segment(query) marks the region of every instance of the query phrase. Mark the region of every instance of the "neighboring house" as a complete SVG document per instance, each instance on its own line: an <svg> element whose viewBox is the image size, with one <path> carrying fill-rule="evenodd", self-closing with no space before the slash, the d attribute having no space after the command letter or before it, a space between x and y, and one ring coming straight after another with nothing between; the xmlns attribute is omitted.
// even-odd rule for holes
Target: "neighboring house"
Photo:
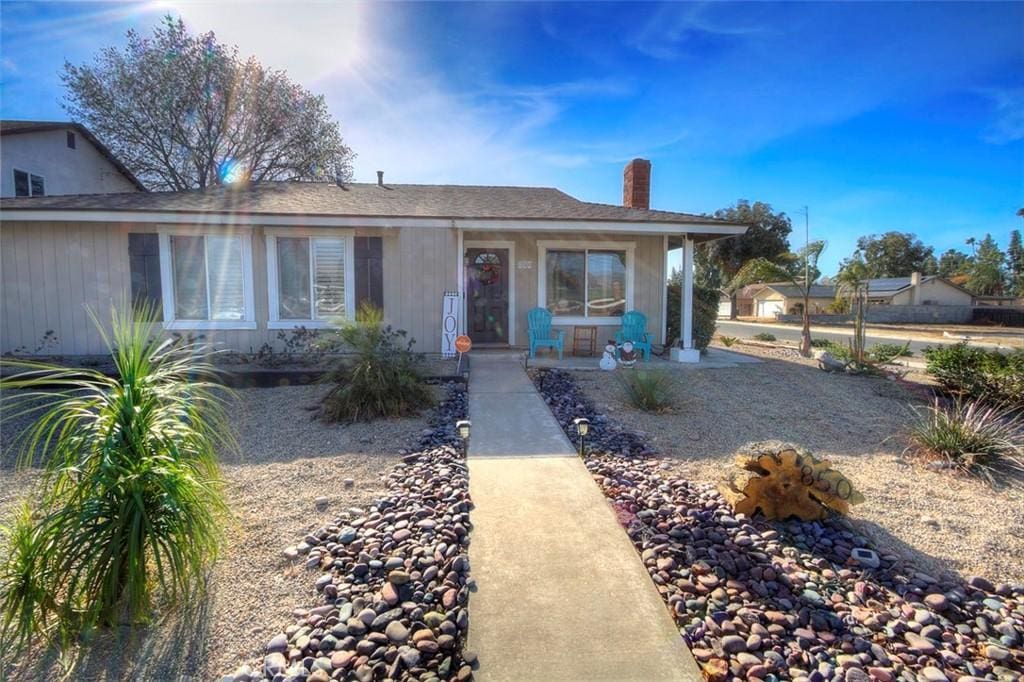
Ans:
<svg viewBox="0 0 1024 682"><path fill-rule="evenodd" d="M444 292L458 292L461 304L458 328L478 345L526 346L528 310L542 305L571 339L574 325L596 326L610 339L627 309L644 311L656 342L665 342L667 251L683 248L682 343L675 359L694 362L698 354L692 347L692 265L695 244L744 233L747 226L685 213L649 210L650 162L636 159L624 168L624 206L583 202L552 188L410 185L362 184L276 182L188 191L0 200L3 307L0 316L0 350L34 349L48 330L56 336L48 353L71 355L103 353L101 338L89 325L87 307L100 313L130 297L154 302L162 311L166 330L202 336L221 347L249 352L276 341L278 330L325 327L338 318L353 319L358 302L368 300L381 306L388 323L408 331L420 352L442 351L441 315Z"/></svg>
<svg viewBox="0 0 1024 682"><path fill-rule="evenodd" d="M735 317L753 317L755 313L753 295L762 289L767 285L760 283L746 285L735 292ZM728 307L724 305L720 298L719 313L719 317L731 317L731 305Z"/></svg>
<svg viewBox="0 0 1024 682"><path fill-rule="evenodd" d="M14 121L0 121L0 197L32 197L65 195L119 193L145 191L145 187L93 134L80 124L68 122Z"/></svg>
<svg viewBox="0 0 1024 682"><path fill-rule="evenodd" d="M914 273L908 277L871 279L868 283L868 305L955 305L970 306L973 302L973 295L968 291L937 275L923 276L919 273Z"/></svg>
<svg viewBox="0 0 1024 682"><path fill-rule="evenodd" d="M760 318L775 318L778 314L803 315L804 297L801 288L792 284L780 283L766 283L752 295L754 316ZM827 313L829 306L835 301L835 288L827 285L811 285L809 302L811 314Z"/></svg>

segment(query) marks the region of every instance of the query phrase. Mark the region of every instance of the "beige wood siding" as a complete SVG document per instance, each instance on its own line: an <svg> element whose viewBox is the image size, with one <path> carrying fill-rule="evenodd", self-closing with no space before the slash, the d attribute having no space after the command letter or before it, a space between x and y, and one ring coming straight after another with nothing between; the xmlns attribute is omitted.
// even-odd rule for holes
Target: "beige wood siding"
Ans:
<svg viewBox="0 0 1024 682"><path fill-rule="evenodd" d="M488 241L510 241L515 243L515 263L511 264L515 274L515 344L524 348L527 344L527 314L530 309L543 305L538 300L538 273L543 264L538 262L538 241L578 241L582 247L589 242L621 242L634 244L634 308L648 316L648 331L653 333L657 342L662 343L663 300L667 283L666 260L663 236L593 233L586 234L554 232L483 232L465 231L463 240L487 244ZM603 342L605 334L611 339L616 328L611 326L598 328L599 339ZM572 326L564 326L567 331L567 345L571 345ZM517 269L520 262L531 264L528 269Z"/></svg>
<svg viewBox="0 0 1024 682"><path fill-rule="evenodd" d="M416 342L414 350L435 353L440 351L440 322L443 292L457 290L457 236L454 229L395 228L385 232L383 246L384 296L384 310L387 321L397 328L404 329Z"/></svg>
<svg viewBox="0 0 1024 682"><path fill-rule="evenodd" d="M127 233L107 224L55 223L5 223L0 228L1 287L3 303L0 334L0 350L35 352L47 331L56 334L55 342L39 352L53 354L92 354L104 352L102 339L89 317L90 309L101 319L108 319L110 307L120 302L130 285L127 254Z"/></svg>
<svg viewBox="0 0 1024 682"><path fill-rule="evenodd" d="M106 352L87 314L89 309L107 321L110 307L127 301L130 294L127 235L131 232L156 232L159 226L123 223L29 223L5 222L0 229L0 286L3 292L0 313L0 351L35 350L48 329L56 334L56 343L43 351L50 354L91 355ZM453 228L355 228L355 235L383 237L384 310L387 321L416 339L415 349L424 352L440 351L440 309L444 291L458 289L458 236ZM538 240L634 243L634 307L648 315L648 328L661 343L666 270L662 236L520 232L466 232L465 241L514 241L516 261L531 263L530 269L515 270L515 307L516 345L526 345L527 311L537 306ZM260 227L242 226L240 230L252 230L254 306L257 330L191 331L215 346L247 353L257 351L265 342L279 348L278 332L267 328L268 306L265 231ZM614 334L614 326L600 331Z"/></svg>
<svg viewBox="0 0 1024 682"><path fill-rule="evenodd" d="M158 226L114 223L30 223L4 222L0 230L0 352L34 352L49 329L56 334L56 343L39 352L74 356L106 354L102 339L89 318L90 309L103 321L109 320L110 306L123 304L130 296L128 232L158 232ZM457 289L455 230L451 229L403 229L355 228L355 235L384 237L384 303L387 320L416 339L416 349L427 353L440 351L439 324L443 291ZM279 349L278 330L267 329L268 306L265 230L258 226L252 229L254 306L257 329L178 332L198 336L217 347L248 353L259 350L266 342Z"/></svg>

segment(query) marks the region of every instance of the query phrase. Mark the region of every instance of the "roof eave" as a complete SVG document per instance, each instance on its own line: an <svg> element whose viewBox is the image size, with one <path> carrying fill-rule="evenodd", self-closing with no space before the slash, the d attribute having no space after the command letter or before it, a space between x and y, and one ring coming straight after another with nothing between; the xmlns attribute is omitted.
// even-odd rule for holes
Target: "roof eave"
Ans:
<svg viewBox="0 0 1024 682"><path fill-rule="evenodd" d="M298 214L239 212L169 211L132 211L128 210L24 208L0 209L3 220L34 222L106 222L211 225L235 224L240 226L249 225L321 227L447 227L484 231L533 231L565 229L570 231L589 228L593 231L643 233L674 235L706 235L709 239L733 236L745 233L748 226L715 222L707 223L652 221L623 221L600 219L514 218L484 218L443 216L431 217L417 216Z"/></svg>

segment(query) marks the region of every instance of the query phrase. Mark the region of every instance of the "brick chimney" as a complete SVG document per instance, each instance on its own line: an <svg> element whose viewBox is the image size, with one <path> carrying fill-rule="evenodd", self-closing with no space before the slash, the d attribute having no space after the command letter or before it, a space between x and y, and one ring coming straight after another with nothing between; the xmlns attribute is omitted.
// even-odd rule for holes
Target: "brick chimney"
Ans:
<svg viewBox="0 0 1024 682"><path fill-rule="evenodd" d="M651 161L637 158L629 162L625 167L623 175L623 205L628 208L650 209L650 189Z"/></svg>

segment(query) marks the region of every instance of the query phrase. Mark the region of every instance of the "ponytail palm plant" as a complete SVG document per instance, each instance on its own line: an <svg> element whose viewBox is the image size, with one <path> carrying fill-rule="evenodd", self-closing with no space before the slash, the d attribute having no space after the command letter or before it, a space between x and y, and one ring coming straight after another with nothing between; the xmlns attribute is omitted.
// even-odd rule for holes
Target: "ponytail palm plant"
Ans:
<svg viewBox="0 0 1024 682"><path fill-rule="evenodd" d="M217 448L232 442L225 418L226 393L214 382L216 371L196 345L162 339L154 309L145 308L126 314L113 311L110 334L93 318L110 352L116 372L112 377L92 369L74 369L21 360L5 360L3 365L18 372L0 382L4 390L6 416L33 415L33 424L21 434L19 466L29 466L39 457L43 471L40 491L8 530L7 555L0 558L0 646L19 649L34 639L64 639L92 626L145 622L157 597L169 607L201 590L204 572L216 557L221 543L221 522L225 509L216 455Z"/></svg>
<svg viewBox="0 0 1024 682"><path fill-rule="evenodd" d="M854 317L854 334L851 343L851 354L854 362L859 366L865 366L866 327L865 320L868 292L869 273L866 265L862 259L856 258L845 263L836 278L836 300L848 300L849 308Z"/></svg>

